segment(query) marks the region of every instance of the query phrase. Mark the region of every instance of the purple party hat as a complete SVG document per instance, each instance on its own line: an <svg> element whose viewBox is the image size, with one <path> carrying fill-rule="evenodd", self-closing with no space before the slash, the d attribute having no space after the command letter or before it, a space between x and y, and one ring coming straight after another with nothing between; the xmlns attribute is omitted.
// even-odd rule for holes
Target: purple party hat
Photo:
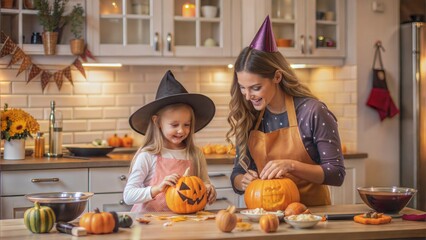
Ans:
<svg viewBox="0 0 426 240"><path fill-rule="evenodd" d="M256 35L249 46L251 48L266 52L277 52L278 50L276 45L276 41L272 30L272 26L270 21L269 14L265 19L262 25L258 31Z"/></svg>

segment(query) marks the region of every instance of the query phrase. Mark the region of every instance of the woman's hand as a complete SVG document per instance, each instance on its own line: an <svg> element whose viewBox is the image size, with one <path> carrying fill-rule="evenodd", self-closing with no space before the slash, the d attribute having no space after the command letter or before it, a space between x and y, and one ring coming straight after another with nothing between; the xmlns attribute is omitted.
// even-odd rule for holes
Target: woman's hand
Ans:
<svg viewBox="0 0 426 240"><path fill-rule="evenodd" d="M217 191L216 193L215 187L211 184L205 184L207 192L208 200L208 202L210 205L216 201Z"/></svg>
<svg viewBox="0 0 426 240"><path fill-rule="evenodd" d="M153 198L159 194L160 193L165 191L169 186L175 186L178 180L181 176L180 175L175 173L176 174L173 174L166 176L160 184L152 187L151 190L151 195Z"/></svg>
<svg viewBox="0 0 426 240"><path fill-rule="evenodd" d="M271 160L266 164L264 168L260 174L260 178L263 179L268 179L281 178L286 176L286 174L292 172L294 169L294 161L292 160Z"/></svg>
<svg viewBox="0 0 426 240"><path fill-rule="evenodd" d="M252 170L248 170L248 172L244 174L242 180L241 178L241 183L242 191L245 191L247 187L253 180L258 179L259 179L257 172L256 172Z"/></svg>

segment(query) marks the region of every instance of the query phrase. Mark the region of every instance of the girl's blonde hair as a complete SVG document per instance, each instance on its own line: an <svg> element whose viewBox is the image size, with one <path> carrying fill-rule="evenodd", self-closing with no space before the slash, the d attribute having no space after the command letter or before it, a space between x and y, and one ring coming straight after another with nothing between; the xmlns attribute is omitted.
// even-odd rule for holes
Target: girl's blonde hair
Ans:
<svg viewBox="0 0 426 240"><path fill-rule="evenodd" d="M248 164L247 155L247 143L249 136L250 130L252 130L260 112L254 109L251 103L247 101L241 92L237 77L237 73L242 71L258 75L264 78L268 78L272 81L277 70L282 73L282 78L279 84L280 89L290 96L299 97L308 97L317 99L306 86L299 81L289 64L280 52L266 52L246 47L239 55L236 60L234 67L234 72L233 81L231 87L231 100L229 104L230 112L227 120L231 127L226 136L227 142L232 142L231 138L235 135L235 141L239 151L237 155L239 162Z"/></svg>
<svg viewBox="0 0 426 240"><path fill-rule="evenodd" d="M153 114L158 116L155 123L151 116L147 129L144 142L140 148L135 156L140 152L144 151L154 155L159 155L164 145L163 135L159 127L160 122L162 118L162 114L166 111L171 109L175 110L181 108L185 108L189 110L191 115L190 131L186 139L183 141L186 147L186 155L190 157L191 165L193 168L193 174L199 175L198 171L199 167L197 156L197 148L194 142L195 122L195 117L194 112L191 106L187 104L181 103L174 104L168 105L162 108L157 112L158 113ZM133 158L130 168L130 173L134 163L135 158Z"/></svg>

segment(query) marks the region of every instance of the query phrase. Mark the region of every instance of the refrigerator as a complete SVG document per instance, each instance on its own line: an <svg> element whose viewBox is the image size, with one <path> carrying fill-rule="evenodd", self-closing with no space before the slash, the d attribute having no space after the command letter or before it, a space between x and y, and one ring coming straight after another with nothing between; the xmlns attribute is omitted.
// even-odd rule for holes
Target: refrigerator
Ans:
<svg viewBox="0 0 426 240"><path fill-rule="evenodd" d="M400 138L400 186L414 188L419 190L408 206L425 211L426 211L426 23L420 22L413 22L401 24L400 35L400 71L401 75L400 80Z"/></svg>

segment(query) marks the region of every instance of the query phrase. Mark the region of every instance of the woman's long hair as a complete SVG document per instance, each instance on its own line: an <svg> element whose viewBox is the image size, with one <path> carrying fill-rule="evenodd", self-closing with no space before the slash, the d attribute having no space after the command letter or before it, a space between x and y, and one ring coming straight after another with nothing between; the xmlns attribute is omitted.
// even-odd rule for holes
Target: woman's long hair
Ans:
<svg viewBox="0 0 426 240"><path fill-rule="evenodd" d="M139 152L144 151L154 155L159 155L164 145L163 133L159 127L160 122L162 117L162 113L170 109L187 108L191 114L191 118L190 131L186 139L183 141L186 147L186 155L190 157L191 166L193 166L192 173L198 176L199 174L199 165L197 155L197 148L194 142L195 122L195 116L192 107L186 104L180 103L168 105L159 110L156 114L153 114L158 116L155 123L151 116L147 129L144 142L138 151L135 155L136 157ZM136 159L133 158L130 168L130 172Z"/></svg>
<svg viewBox="0 0 426 240"><path fill-rule="evenodd" d="M276 71L280 71L283 77L279 83L280 89L290 96L299 97L308 97L317 99L306 86L299 81L289 64L280 52L266 52L246 47L239 55L236 60L234 67L234 74L230 92L231 96L231 100L229 104L230 112L227 120L231 127L226 136L227 142L232 142L231 138L235 135L235 141L239 151L237 155L239 162L248 164L247 155L247 143L249 136L250 130L252 130L260 112L254 109L251 103L247 101L241 92L236 73L244 71L249 73L256 74L264 78L268 78L272 81L275 75Z"/></svg>

